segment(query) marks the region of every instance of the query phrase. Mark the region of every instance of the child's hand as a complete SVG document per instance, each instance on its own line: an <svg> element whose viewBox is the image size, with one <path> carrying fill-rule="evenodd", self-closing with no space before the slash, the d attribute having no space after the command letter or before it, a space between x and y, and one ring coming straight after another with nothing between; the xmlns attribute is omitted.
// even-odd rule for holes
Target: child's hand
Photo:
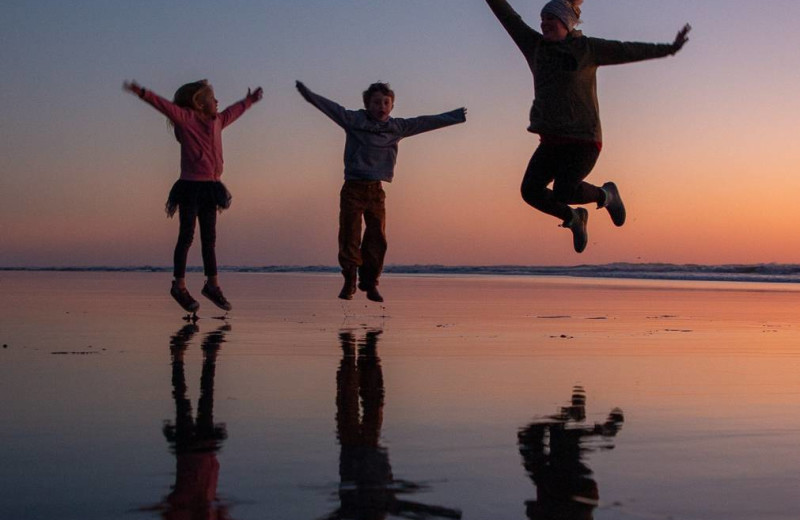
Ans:
<svg viewBox="0 0 800 520"><path fill-rule="evenodd" d="M687 36L691 29L691 25L687 23L677 34L673 43L672 44L672 49L671 53L674 54L678 52L684 45L688 40Z"/></svg>
<svg viewBox="0 0 800 520"><path fill-rule="evenodd" d="M127 81L123 82L123 90L127 91L140 96L144 90L135 80L133 81Z"/></svg>
<svg viewBox="0 0 800 520"><path fill-rule="evenodd" d="M255 103L261 100L263 96L263 90L261 87L257 87L253 93L248 87L248 90L246 98L253 103Z"/></svg>

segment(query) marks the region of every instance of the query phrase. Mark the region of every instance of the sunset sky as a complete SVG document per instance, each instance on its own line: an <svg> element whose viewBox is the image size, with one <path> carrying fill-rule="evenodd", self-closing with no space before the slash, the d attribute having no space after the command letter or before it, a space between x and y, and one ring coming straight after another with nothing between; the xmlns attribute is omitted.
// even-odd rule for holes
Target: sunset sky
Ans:
<svg viewBox="0 0 800 520"><path fill-rule="evenodd" d="M218 221L218 257L221 265L335 265L344 132L296 94L295 80L347 107L360 108L360 93L371 81L389 81L397 94L394 117L433 114L467 106L468 122L401 141L394 182L386 185L389 245L387 263L572 265L581 263L634 262L719 263L800 262L800 235L796 227L796 193L800 193L800 146L796 145L800 115L800 3L796 0L585 0L581 28L589 37L670 43L684 22L693 26L688 45L675 57L601 69L597 75L605 146L589 182L616 181L628 207L628 224L616 229L604 211L590 210L588 250L579 255L572 250L570 232L557 227L559 221L527 207L518 193L523 171L539 139L525 130L533 93L531 76L523 57L482 0L274 0L221 2L213 0L5 0L0 6L2 123L0 127L0 266L93 266L170 265L178 224L162 212L166 194L179 173L179 148L161 114L121 89L123 80L134 80L169 99L180 84L208 77L223 108L243 97L249 87L264 86L264 99L224 132L225 180L235 199ZM545 0L512 0L512 4L534 28ZM191 252L190 264L199 265L199 236Z"/></svg>

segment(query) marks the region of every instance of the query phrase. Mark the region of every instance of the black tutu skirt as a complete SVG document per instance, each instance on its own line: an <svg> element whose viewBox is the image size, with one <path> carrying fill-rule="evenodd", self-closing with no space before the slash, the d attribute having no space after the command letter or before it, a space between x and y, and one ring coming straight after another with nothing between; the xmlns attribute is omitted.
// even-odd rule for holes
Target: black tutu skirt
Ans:
<svg viewBox="0 0 800 520"><path fill-rule="evenodd" d="M193 181L178 179L171 188L165 208L167 215L172 218L180 205L185 205L198 207L210 205L214 205L220 212L230 207L232 198L230 193L222 182L216 181Z"/></svg>

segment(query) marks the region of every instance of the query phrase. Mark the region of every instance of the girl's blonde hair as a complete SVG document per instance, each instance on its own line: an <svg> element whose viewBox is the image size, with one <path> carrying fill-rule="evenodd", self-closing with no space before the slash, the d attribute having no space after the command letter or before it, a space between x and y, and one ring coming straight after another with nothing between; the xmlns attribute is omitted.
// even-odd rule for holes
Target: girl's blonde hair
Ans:
<svg viewBox="0 0 800 520"><path fill-rule="evenodd" d="M177 105L184 108L194 109L197 95L210 85L207 79L203 79L201 80L185 84L178 88L175 93L172 101Z"/></svg>
<svg viewBox="0 0 800 520"><path fill-rule="evenodd" d="M203 90L209 87L209 83L207 79L203 79L201 80L185 84L177 89L173 97L173 103L180 107L194 110L196 106L196 98ZM178 133L172 122L168 120L168 125L173 128L173 132L176 138L180 143L180 138Z"/></svg>

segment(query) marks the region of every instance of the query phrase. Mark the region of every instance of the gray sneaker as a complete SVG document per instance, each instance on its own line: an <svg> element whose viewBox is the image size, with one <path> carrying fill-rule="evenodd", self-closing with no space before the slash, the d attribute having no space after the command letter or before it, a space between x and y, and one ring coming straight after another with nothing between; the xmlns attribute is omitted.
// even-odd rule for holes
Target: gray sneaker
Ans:
<svg viewBox="0 0 800 520"><path fill-rule="evenodd" d="M219 287L213 287L206 283L202 289L201 294L207 298L218 307L226 311L232 310L232 306L225 297Z"/></svg>
<svg viewBox="0 0 800 520"><path fill-rule="evenodd" d="M605 193L606 199L602 207L606 208L614 224L619 227L625 224L626 216L626 210L616 185L612 182L607 182L602 187L602 189Z"/></svg>
<svg viewBox="0 0 800 520"><path fill-rule="evenodd" d="M199 308L199 304L190 294L187 289L178 287L174 280L170 290L170 294L182 308L188 312L196 312Z"/></svg>
<svg viewBox="0 0 800 520"><path fill-rule="evenodd" d="M575 251L579 253L583 252L588 243L588 234L587 230L588 212L585 208L576 208L572 210L572 218L569 223L565 223L561 226L571 230L573 234L573 243Z"/></svg>

